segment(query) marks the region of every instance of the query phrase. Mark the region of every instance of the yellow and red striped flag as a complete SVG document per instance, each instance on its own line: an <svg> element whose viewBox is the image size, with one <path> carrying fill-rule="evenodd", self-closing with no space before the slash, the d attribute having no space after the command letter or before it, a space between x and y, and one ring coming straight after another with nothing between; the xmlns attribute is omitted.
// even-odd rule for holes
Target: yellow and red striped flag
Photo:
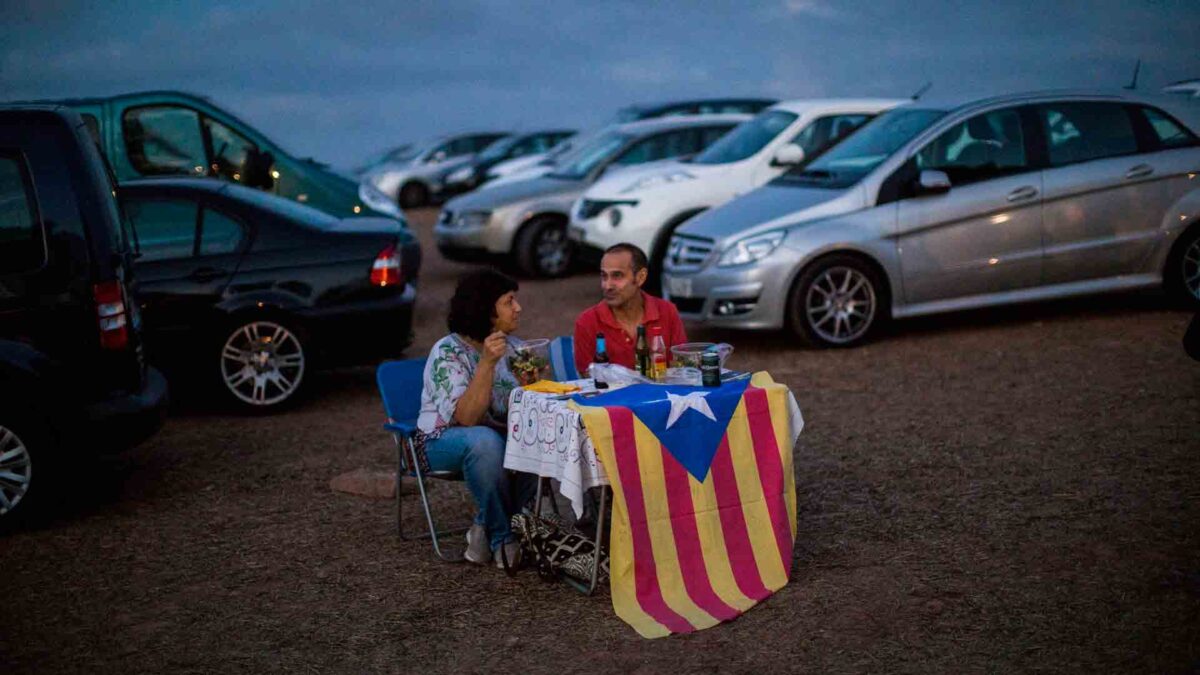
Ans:
<svg viewBox="0 0 1200 675"><path fill-rule="evenodd" d="M739 616L788 582L797 522L792 448L804 422L789 390L762 371L745 380L710 389L681 386L637 385L589 399L574 399L614 491L610 568L614 612L645 638L704 629Z"/></svg>

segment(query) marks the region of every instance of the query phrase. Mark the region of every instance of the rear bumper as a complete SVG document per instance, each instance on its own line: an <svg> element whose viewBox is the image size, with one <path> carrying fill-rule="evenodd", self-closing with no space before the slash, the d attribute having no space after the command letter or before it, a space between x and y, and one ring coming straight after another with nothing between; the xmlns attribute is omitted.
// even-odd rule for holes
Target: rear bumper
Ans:
<svg viewBox="0 0 1200 675"><path fill-rule="evenodd" d="M360 365L399 355L413 342L412 323L417 291L415 285L408 283L403 292L379 299L340 304L326 308L310 308L299 313L310 334L321 365L332 366Z"/></svg>
<svg viewBox="0 0 1200 675"><path fill-rule="evenodd" d="M167 413L169 394L167 381L157 369L148 366L141 390L131 393L87 404L83 407L84 418L87 423L84 442L100 441L104 450L117 451L132 447L151 437L161 428Z"/></svg>

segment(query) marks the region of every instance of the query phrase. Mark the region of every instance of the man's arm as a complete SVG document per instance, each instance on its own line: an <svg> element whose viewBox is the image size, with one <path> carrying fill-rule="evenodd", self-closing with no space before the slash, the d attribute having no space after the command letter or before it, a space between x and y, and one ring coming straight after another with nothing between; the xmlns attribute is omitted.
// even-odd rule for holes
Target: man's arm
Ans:
<svg viewBox="0 0 1200 675"><path fill-rule="evenodd" d="M595 332L589 322L585 321L586 311L577 318L575 324L573 346L574 359L577 371L581 377L587 377L587 367L595 360L596 340Z"/></svg>

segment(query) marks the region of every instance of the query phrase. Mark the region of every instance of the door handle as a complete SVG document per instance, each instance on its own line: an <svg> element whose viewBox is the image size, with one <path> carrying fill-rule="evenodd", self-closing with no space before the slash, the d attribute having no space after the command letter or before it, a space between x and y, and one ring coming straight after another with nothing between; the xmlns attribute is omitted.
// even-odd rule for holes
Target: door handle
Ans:
<svg viewBox="0 0 1200 675"><path fill-rule="evenodd" d="M194 270L188 277L190 280L201 283L207 283L225 276L226 272L219 269L206 267Z"/></svg>
<svg viewBox="0 0 1200 675"><path fill-rule="evenodd" d="M1038 190L1031 186L1025 186L1016 189L1009 193L1006 198L1008 202L1015 202L1030 199L1037 196Z"/></svg>
<svg viewBox="0 0 1200 675"><path fill-rule="evenodd" d="M1147 164L1139 164L1128 170L1125 174L1125 179L1135 179L1151 175L1154 171L1153 167Z"/></svg>

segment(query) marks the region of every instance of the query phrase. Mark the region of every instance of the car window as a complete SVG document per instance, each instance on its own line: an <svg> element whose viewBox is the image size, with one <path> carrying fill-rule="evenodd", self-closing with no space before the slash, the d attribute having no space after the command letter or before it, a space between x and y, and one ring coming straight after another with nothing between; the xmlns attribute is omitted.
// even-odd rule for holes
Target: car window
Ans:
<svg viewBox="0 0 1200 675"><path fill-rule="evenodd" d="M1140 111L1152 128L1161 148L1170 148L1191 146L1197 143L1196 137L1164 113L1155 109L1141 106Z"/></svg>
<svg viewBox="0 0 1200 675"><path fill-rule="evenodd" d="M614 163L622 165L631 165L660 160L685 154L694 151L696 144L692 129L685 129L652 135L637 142L618 157Z"/></svg>
<svg viewBox="0 0 1200 675"><path fill-rule="evenodd" d="M1038 105L1039 116L1048 145L1049 161L1052 166L1059 166L1103 158L1132 154L1138 151L1137 141L1129 115L1125 107L1119 104L1096 102L1065 102Z"/></svg>
<svg viewBox="0 0 1200 675"><path fill-rule="evenodd" d="M706 133L720 132L718 137L712 139L703 152L694 158L694 162L700 164L720 164L738 161L749 157L763 148L796 120L798 116L790 112L779 110L768 110L739 125L732 131L725 131L718 129L708 129Z"/></svg>
<svg viewBox="0 0 1200 675"><path fill-rule="evenodd" d="M824 150L832 146L871 119L871 115L861 114L848 114L844 115L834 115L817 118L798 133L791 142L804 149L806 157L810 158L814 157Z"/></svg>
<svg viewBox="0 0 1200 675"><path fill-rule="evenodd" d="M542 136L531 136L520 141L512 146L507 155L510 158L515 158L538 152L543 152L545 148L545 143L546 137Z"/></svg>
<svg viewBox="0 0 1200 675"><path fill-rule="evenodd" d="M26 171L23 158L16 152L0 151L0 273L10 273L40 268L45 262L45 253L43 234L37 217L32 184Z"/></svg>
<svg viewBox="0 0 1200 675"><path fill-rule="evenodd" d="M243 237L243 229L240 223L228 216L214 209L206 207L203 211L200 233L199 255L215 255L233 253L238 249Z"/></svg>
<svg viewBox="0 0 1200 675"><path fill-rule="evenodd" d="M249 156L257 151L257 146L236 131L221 123L206 117L202 121L209 134L213 153L211 167L213 173L229 180L240 181L246 176L246 163Z"/></svg>
<svg viewBox="0 0 1200 675"><path fill-rule="evenodd" d="M1030 168L1026 152L1020 113L1015 107L988 112L971 118L948 129L916 154L917 169L931 169L945 172L953 184L964 184L1024 171Z"/></svg>
<svg viewBox="0 0 1200 675"><path fill-rule="evenodd" d="M699 130L698 140L699 146L692 151L699 152L704 150L729 133L735 127L731 126L717 126L713 127L706 127Z"/></svg>
<svg viewBox="0 0 1200 675"><path fill-rule="evenodd" d="M469 152L480 152L494 143L495 143L505 138L507 136L491 134L487 134L474 137L470 146Z"/></svg>
<svg viewBox="0 0 1200 675"><path fill-rule="evenodd" d="M130 200L124 205L135 230L142 255L140 261L168 260L186 258L194 254L198 205L189 200Z"/></svg>
<svg viewBox="0 0 1200 675"><path fill-rule="evenodd" d="M204 175L207 162L201 131L199 114L187 108L157 106L134 108L126 111L122 119L122 129L129 159L134 168L143 175L184 174Z"/></svg>
<svg viewBox="0 0 1200 675"><path fill-rule="evenodd" d="M862 129L824 153L810 164L803 165L786 173L776 180L776 184L837 189L848 187L856 183L884 162L895 152L946 114L939 110L898 108L884 113L865 124Z"/></svg>

